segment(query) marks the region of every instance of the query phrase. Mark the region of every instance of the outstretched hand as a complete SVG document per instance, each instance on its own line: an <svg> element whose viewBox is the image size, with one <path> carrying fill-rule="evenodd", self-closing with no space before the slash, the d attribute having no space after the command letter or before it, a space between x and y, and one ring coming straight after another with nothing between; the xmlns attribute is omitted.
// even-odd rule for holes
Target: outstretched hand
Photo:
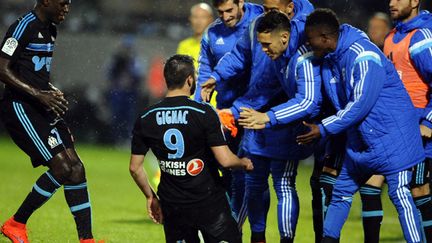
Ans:
<svg viewBox="0 0 432 243"><path fill-rule="evenodd" d="M206 82L201 85L202 88L201 93L201 97L203 101L208 102L209 102L215 89L216 85L216 80L213 78L209 78Z"/></svg>
<svg viewBox="0 0 432 243"><path fill-rule="evenodd" d="M150 217L153 221L155 223L159 224L163 223L163 217L162 210L160 206L159 200L154 196L153 196L147 199L147 210Z"/></svg>
<svg viewBox="0 0 432 243"><path fill-rule="evenodd" d="M54 90L41 90L36 93L35 98L37 99L50 110L52 110L57 116L61 116L65 114L65 113L68 109L67 104L68 106L68 101L65 99L63 94L60 90L56 89L57 90L52 89Z"/></svg>
<svg viewBox="0 0 432 243"><path fill-rule="evenodd" d="M239 125L243 126L244 128L251 129L264 129L266 125L266 123L270 122L270 119L266 113L259 112L255 110L250 108L246 108L242 107L242 111L240 114Z"/></svg>
<svg viewBox="0 0 432 243"><path fill-rule="evenodd" d="M320 130L318 125L314 124L306 123L308 122L303 121L303 124L309 128L311 130L307 133L302 135L297 136L296 140L299 145L305 145L310 143L317 139L319 139L321 136Z"/></svg>

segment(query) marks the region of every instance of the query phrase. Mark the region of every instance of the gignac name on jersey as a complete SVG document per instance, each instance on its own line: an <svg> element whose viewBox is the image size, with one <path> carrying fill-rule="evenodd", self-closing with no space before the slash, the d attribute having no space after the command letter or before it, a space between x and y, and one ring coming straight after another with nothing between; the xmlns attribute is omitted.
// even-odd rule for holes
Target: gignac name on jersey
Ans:
<svg viewBox="0 0 432 243"><path fill-rule="evenodd" d="M189 111L175 110L168 110L164 111L160 111L156 112L156 121L158 125L175 124L188 124L187 117Z"/></svg>

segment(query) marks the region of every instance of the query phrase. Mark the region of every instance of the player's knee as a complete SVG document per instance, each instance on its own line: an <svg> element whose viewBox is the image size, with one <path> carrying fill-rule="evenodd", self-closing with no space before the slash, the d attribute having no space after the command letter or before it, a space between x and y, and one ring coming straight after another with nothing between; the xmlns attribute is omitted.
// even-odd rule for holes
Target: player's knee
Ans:
<svg viewBox="0 0 432 243"><path fill-rule="evenodd" d="M84 182L85 182L85 171L83 163L81 161L77 161L71 166L72 170L68 179L68 182L72 184L78 184Z"/></svg>
<svg viewBox="0 0 432 243"><path fill-rule="evenodd" d="M55 163L55 166L52 166L51 169L53 176L62 184L63 184L68 181L68 180L72 173L72 166L66 161L62 160Z"/></svg>
<svg viewBox="0 0 432 243"><path fill-rule="evenodd" d="M421 185L416 186L411 188L411 194L412 192L413 197L420 197L425 196L430 194L430 186L428 182L427 184Z"/></svg>
<svg viewBox="0 0 432 243"><path fill-rule="evenodd" d="M279 194L295 192L296 191L295 178L284 178L284 179L276 181L275 179L273 186L275 191Z"/></svg>
<svg viewBox="0 0 432 243"><path fill-rule="evenodd" d="M323 168L322 172L327 173L331 175L336 176L338 175L338 170L337 170L333 168L327 167L326 166L324 167Z"/></svg>
<svg viewBox="0 0 432 243"><path fill-rule="evenodd" d="M264 193L269 189L268 184L257 184L253 185L247 185L246 187L246 191L249 198L252 199L258 198L262 198L263 193Z"/></svg>

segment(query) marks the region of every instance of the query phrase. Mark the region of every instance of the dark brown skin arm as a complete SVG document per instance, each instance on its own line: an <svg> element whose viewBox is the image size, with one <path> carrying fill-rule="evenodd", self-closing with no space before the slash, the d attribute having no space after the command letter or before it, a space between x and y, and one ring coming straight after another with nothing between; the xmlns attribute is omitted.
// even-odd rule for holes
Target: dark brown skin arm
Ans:
<svg viewBox="0 0 432 243"><path fill-rule="evenodd" d="M65 100L62 92L50 84L52 90L46 91L37 89L27 84L20 79L10 68L10 60L0 57L0 81L16 89L28 94L33 97L47 107L48 110L51 110L58 116L64 115L68 108L67 107L68 102Z"/></svg>

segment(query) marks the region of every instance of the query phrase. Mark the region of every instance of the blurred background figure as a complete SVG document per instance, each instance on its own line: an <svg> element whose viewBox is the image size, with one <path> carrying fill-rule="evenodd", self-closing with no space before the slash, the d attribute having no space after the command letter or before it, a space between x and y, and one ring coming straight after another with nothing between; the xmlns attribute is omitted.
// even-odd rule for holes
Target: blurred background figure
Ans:
<svg viewBox="0 0 432 243"><path fill-rule="evenodd" d="M151 60L148 72L147 82L147 86L150 94L151 100L150 104L151 103L156 102L154 101L159 100L165 96L166 88L165 80L163 74L164 61L164 57L160 55L155 55Z"/></svg>
<svg viewBox="0 0 432 243"><path fill-rule="evenodd" d="M367 30L367 34L372 42L378 46L381 50L383 50L384 42L384 40L388 33L390 32L391 28L391 23L390 19L388 15L382 12L376 12L369 20Z"/></svg>
<svg viewBox="0 0 432 243"><path fill-rule="evenodd" d="M110 61L107 72L107 79L109 84L107 97L111 113L111 128L113 141L118 145L127 145L128 141L130 141L132 126L137 114L137 102L139 98L140 84L143 79L142 66L138 60L134 49L135 41L134 37L128 35L123 37L117 50L113 55Z"/></svg>
<svg viewBox="0 0 432 243"><path fill-rule="evenodd" d="M183 54L192 56L195 60L194 59L195 68L199 67L198 66L198 59L200 51L200 44L202 35L209 24L213 22L214 18L213 13L211 6L206 3L199 3L192 6L190 10L190 14L189 19L190 25L193 31L193 35L192 36L181 41L178 46L177 50L177 54Z"/></svg>

